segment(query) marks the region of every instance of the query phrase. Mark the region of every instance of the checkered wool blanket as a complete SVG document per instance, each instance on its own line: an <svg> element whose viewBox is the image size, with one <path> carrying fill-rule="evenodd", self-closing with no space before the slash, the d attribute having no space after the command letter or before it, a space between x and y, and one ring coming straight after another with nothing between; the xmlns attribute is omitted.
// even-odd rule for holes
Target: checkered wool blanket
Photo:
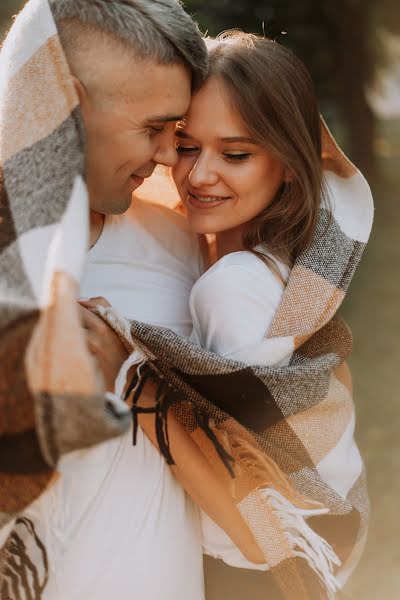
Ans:
<svg viewBox="0 0 400 600"><path fill-rule="evenodd" d="M368 238L372 221L372 199L365 181L324 130L324 157L333 208L333 218L323 205L313 246L295 261L280 308L265 340L274 358L269 365L248 365L219 358L167 331L141 323L125 324L109 311L103 314L132 350L137 348L144 361L135 394L136 401L147 376L156 377L160 384L156 412L158 438L166 459L170 460L165 415L171 405L230 490L263 551L271 576L265 598L299 600L334 597L359 557L366 535L368 505L362 464L353 441L354 417L350 378L345 362L351 347L351 335L337 313ZM14 599L25 597L40 598L46 583L46 551L29 521L18 516L55 480L58 457L63 453L103 441L127 429L130 415L120 402L104 396L101 381L86 350L75 303L82 266L87 247L88 217L87 193L83 179L84 139L77 99L47 0L29 0L8 36L0 55L0 144L1 178L0 217L0 532L0 597ZM44 574L30 560L25 542L27 532L43 554Z"/></svg>
<svg viewBox="0 0 400 600"><path fill-rule="evenodd" d="M31 0L17 18L2 48L0 58L0 407L0 548L0 598L39 598L46 581L46 574L40 579L36 568L29 560L23 539L28 532L40 547L31 523L18 517L55 479L58 459L62 453L92 445L126 431L130 424L130 415L123 404L104 397L102 382L87 351L79 320L75 301L88 244L88 201L84 179L84 146L78 102L47 0Z"/></svg>

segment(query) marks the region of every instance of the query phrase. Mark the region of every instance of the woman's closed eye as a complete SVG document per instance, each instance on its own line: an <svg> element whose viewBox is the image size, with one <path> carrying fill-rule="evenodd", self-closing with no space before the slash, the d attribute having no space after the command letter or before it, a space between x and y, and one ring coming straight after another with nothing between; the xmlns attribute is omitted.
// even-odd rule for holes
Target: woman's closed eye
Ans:
<svg viewBox="0 0 400 600"><path fill-rule="evenodd" d="M222 155L224 159L230 162L242 162L248 160L251 156L251 154L242 152L243 153L223 153ZM184 146L180 144L176 144L176 151L181 155L188 155L190 156L196 154L200 151L200 148L196 146Z"/></svg>
<svg viewBox="0 0 400 600"><path fill-rule="evenodd" d="M232 162L242 162L247 160L251 157L251 153L224 153L224 158Z"/></svg>

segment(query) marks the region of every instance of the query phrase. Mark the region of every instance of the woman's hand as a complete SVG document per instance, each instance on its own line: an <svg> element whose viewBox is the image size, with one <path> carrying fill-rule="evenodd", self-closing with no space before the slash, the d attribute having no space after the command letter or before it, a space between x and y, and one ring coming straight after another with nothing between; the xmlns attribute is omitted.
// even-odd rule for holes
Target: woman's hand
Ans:
<svg viewBox="0 0 400 600"><path fill-rule="evenodd" d="M82 325L86 332L86 340L88 348L95 359L98 366L103 376L107 391L114 391L114 384L122 365L128 357L128 353L119 337L108 324L90 310L100 305L106 307L111 306L106 299L99 297L88 300L79 300L81 321Z"/></svg>

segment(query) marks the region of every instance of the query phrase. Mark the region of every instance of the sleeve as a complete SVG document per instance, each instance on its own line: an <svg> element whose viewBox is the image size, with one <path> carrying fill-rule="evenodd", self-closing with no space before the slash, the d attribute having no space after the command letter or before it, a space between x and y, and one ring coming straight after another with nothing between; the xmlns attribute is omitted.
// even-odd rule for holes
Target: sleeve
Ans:
<svg viewBox="0 0 400 600"><path fill-rule="evenodd" d="M274 317L282 292L281 286L273 274L263 265L262 277L259 269L253 269L240 265L228 265L205 274L194 286L190 299L190 308L193 324L192 341L221 356L240 360L240 356L245 356L249 349L258 346L263 339Z"/></svg>
<svg viewBox="0 0 400 600"><path fill-rule="evenodd" d="M192 341L222 356L239 360L246 360L251 348L258 357L262 342L274 316L282 294L282 287L273 274L265 266L251 263L249 266L229 265L210 270L194 286L190 300L190 306L193 323ZM233 567L264 571L268 568L266 564L262 565L250 563L243 555L228 536L204 511L200 511L203 548L205 554L222 560L227 564Z"/></svg>

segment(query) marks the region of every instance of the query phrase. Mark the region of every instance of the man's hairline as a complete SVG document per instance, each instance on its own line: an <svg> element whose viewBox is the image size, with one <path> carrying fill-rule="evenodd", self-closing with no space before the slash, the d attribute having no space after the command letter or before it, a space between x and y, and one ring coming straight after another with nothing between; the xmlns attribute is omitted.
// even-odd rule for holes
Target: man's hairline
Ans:
<svg viewBox="0 0 400 600"><path fill-rule="evenodd" d="M147 56L140 52L139 48L125 39L119 37L112 32L106 30L96 24L89 24L82 21L77 17L63 19L57 24L62 28L63 24L75 22L90 34L95 35L100 35L105 40L109 42L109 52L115 52L126 53L125 55L129 60L136 61L143 64L150 64L164 67L181 66L185 69L191 80L193 80L193 69L189 62L177 50L175 59L168 62L164 62L153 56ZM84 83L76 72L74 72L75 68L73 64L75 60L75 56L68 56L68 48L66 51L66 57L73 75L84 85ZM79 47L71 50L71 54L78 55L85 50Z"/></svg>
<svg viewBox="0 0 400 600"><path fill-rule="evenodd" d="M88 81L84 81L84 77L75 72L74 66L70 64L70 70L71 74L80 84L84 89L87 96L93 99L100 96L104 98L108 96L108 98L129 100L123 93L120 93L116 90L109 92L101 86L101 81L99 77L94 85L90 85ZM184 68L187 75L192 83L193 79L193 74L185 61L178 60L178 61L165 64L150 57L143 58L139 57L140 61L157 66L169 68L168 67L180 66ZM148 122L160 123L161 122L176 122L183 119L185 115L178 115L168 114L166 115L154 115L154 118L147 119ZM133 61L135 57L133 56L128 58ZM193 95L191 91L191 99Z"/></svg>

